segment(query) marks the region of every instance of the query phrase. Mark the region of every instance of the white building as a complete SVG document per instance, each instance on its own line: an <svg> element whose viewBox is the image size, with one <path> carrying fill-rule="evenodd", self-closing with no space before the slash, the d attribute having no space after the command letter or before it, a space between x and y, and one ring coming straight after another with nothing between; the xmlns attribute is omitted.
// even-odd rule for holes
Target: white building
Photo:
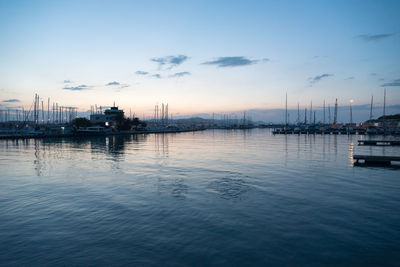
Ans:
<svg viewBox="0 0 400 267"><path fill-rule="evenodd" d="M90 122L95 124L99 123L103 123L107 126L113 124L116 120L118 116L118 115L123 117L125 115L124 114L123 110L119 110L118 107L116 107L114 106L109 109L104 110L104 114L98 114L100 113L90 115Z"/></svg>

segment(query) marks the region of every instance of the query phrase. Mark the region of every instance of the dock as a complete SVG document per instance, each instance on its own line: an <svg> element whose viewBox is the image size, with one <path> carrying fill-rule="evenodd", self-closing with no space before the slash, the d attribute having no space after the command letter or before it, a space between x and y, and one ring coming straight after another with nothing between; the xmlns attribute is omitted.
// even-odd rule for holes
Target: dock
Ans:
<svg viewBox="0 0 400 267"><path fill-rule="evenodd" d="M358 140L358 145L363 146L361 145L368 146L400 146L400 141L398 140Z"/></svg>
<svg viewBox="0 0 400 267"><path fill-rule="evenodd" d="M392 160L393 161L397 161L400 162L400 157L398 156L381 156L361 155L355 155L354 154L353 159L357 161L353 164L356 165L360 165L360 160L363 160L365 165L383 165L387 166L391 165Z"/></svg>

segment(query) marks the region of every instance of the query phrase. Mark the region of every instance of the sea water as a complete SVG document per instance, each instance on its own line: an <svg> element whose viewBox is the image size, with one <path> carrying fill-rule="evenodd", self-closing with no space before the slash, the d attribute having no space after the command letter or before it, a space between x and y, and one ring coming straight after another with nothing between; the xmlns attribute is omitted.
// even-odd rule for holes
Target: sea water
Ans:
<svg viewBox="0 0 400 267"><path fill-rule="evenodd" d="M357 146L357 140L366 137L341 135L274 135L267 129L247 130L211 130L183 133L60 139L0 140L0 266L20 265L33 266L53 265L176 266L283 266L322 265L379 266L398 265L400 261L400 169L395 167L353 167L353 154L382 155L400 155L400 148Z"/></svg>

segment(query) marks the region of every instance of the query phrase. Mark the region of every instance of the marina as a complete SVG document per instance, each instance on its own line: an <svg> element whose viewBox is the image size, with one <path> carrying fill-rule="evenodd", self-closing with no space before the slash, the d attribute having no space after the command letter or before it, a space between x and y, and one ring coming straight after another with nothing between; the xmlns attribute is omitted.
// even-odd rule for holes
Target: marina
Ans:
<svg viewBox="0 0 400 267"><path fill-rule="evenodd" d="M115 106L115 101L112 107L105 107L94 105L90 106L90 112L89 119L85 117L78 117L77 108L71 107L67 109L56 103L50 109L50 98L48 98L47 111L44 107L43 102L37 93L30 109L26 111L16 109L12 114L9 110L0 112L0 139L59 138L76 137L120 135L150 134L153 133L174 133L196 131L200 131L206 128L202 125L196 125L192 123L178 123L170 119L168 113L168 104L159 108L156 104L153 119L145 121L133 116L130 111L129 117L125 116L124 111Z"/></svg>
<svg viewBox="0 0 400 267"><path fill-rule="evenodd" d="M301 120L300 115L300 108L298 103L297 118L295 123L290 124L287 103L287 93L285 100L285 124L274 128L273 134L309 134L356 135L367 135L372 136L376 135L391 136L400 135L400 114L390 115L386 115L386 89L384 89L383 106L383 112L382 116L376 119L373 119L373 96L371 96L371 102L370 106L369 119L363 122L354 123L353 118L353 104L354 100L349 101L349 123L339 123L338 116L338 100L336 97L334 108L333 120L331 123L331 113L328 105L328 123L326 120L326 107L325 100L323 101L322 110L323 117L322 121L316 121L316 110L313 111L312 100L310 106L309 120L307 120L307 107L304 111L304 121ZM373 142L368 143L373 145Z"/></svg>
<svg viewBox="0 0 400 267"><path fill-rule="evenodd" d="M376 1L316 0L294 1L164 1L116 0L100 1L38 0L32 1L0 0L0 267L85 266L192 267L251 267L400 266L400 18L400 0Z"/></svg>

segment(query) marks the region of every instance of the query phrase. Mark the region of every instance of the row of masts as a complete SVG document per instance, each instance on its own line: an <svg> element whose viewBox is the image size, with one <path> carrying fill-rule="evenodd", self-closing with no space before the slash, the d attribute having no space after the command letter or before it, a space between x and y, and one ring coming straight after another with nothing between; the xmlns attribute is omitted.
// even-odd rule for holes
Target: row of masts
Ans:
<svg viewBox="0 0 400 267"><path fill-rule="evenodd" d="M235 125L242 126L246 126L252 124L252 120L250 116L244 110L243 115L241 119L237 114L218 114L212 113L212 125L217 126L221 126L230 127Z"/></svg>
<svg viewBox="0 0 400 267"><path fill-rule="evenodd" d="M329 103L328 106L328 121L326 121L326 103L324 99L323 103L323 119L322 124L331 124L336 125L338 122L338 101L336 97L335 101L334 110L333 123L331 120L331 108ZM313 111L313 104L312 100L310 104L309 117L308 121L307 114L307 107L305 107L304 112L304 119L303 124L316 124L316 111ZM288 113L287 98L287 94L286 92L285 107L285 125L288 125L289 123L290 114ZM369 120L373 120L373 94L371 97ZM352 108L353 100L350 100L350 117L349 122L351 126L353 123L353 115ZM297 119L296 123L301 124L302 122L300 118L300 105L298 101L297 106ZM383 118L385 118L386 112L386 89L384 89L384 97L383 114Z"/></svg>
<svg viewBox="0 0 400 267"><path fill-rule="evenodd" d="M0 110L0 122L15 122L32 123L35 125L66 123L70 122L77 117L77 108L75 107L62 106L55 102L50 103L50 98L47 98L46 105L44 100L40 98L39 94L35 94L34 100L29 110L25 110L24 107L20 108L12 109Z"/></svg>
<svg viewBox="0 0 400 267"><path fill-rule="evenodd" d="M315 109L313 112L313 103L311 100L309 112L309 117L307 117L308 111L307 107L304 108L304 121L302 122L300 116L301 112L300 111L300 104L298 101L297 106L297 119L296 123L299 124L303 123L304 124L316 124L316 113ZM326 103L324 99L323 104L323 124L327 124L325 123L331 124L331 107L329 103L328 105L328 121L326 121ZM285 125L288 125L289 123L290 114L288 114L287 103L287 94L286 92L285 109ZM334 111L333 124L337 124L337 120L338 108L337 97L335 100Z"/></svg>
<svg viewBox="0 0 400 267"><path fill-rule="evenodd" d="M95 105L91 105L90 108L90 113L91 115L98 114L103 114L103 112L106 108L107 107L99 106L96 104Z"/></svg>
<svg viewBox="0 0 400 267"><path fill-rule="evenodd" d="M154 108L154 113L153 122L159 124L163 125L167 125L169 122L170 116L169 118L168 107L168 103L166 104L162 103L160 107L157 103Z"/></svg>

